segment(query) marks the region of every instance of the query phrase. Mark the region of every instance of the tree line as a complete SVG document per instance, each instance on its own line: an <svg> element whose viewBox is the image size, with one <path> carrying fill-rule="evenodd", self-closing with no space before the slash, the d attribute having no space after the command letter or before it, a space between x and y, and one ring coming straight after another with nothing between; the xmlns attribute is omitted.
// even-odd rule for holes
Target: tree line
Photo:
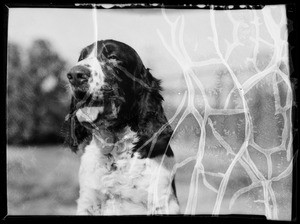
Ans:
<svg viewBox="0 0 300 224"><path fill-rule="evenodd" d="M67 65L67 63L53 48L50 42L46 40L39 39L34 41L29 48L25 50L15 43L8 43L7 71L7 140L8 144L39 144L62 143L63 139L61 133L61 127L65 117L68 112L69 102L69 96L67 88L67 81L65 77Z"/></svg>

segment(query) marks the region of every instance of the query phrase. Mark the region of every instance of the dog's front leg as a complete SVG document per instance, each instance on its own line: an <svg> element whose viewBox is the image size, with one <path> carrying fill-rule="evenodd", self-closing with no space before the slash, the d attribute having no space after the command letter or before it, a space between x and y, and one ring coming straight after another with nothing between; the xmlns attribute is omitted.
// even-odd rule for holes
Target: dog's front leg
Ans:
<svg viewBox="0 0 300 224"><path fill-rule="evenodd" d="M93 140L86 148L84 153L81 157L81 163L79 171L79 175L80 193L78 201L77 215L101 215L101 204L105 202L105 196L101 192L102 186L101 181L103 176L107 173L107 169L105 166L107 160L107 156L102 155L98 147Z"/></svg>
<svg viewBox="0 0 300 224"><path fill-rule="evenodd" d="M97 190L87 187L80 189L80 195L78 200L77 201L78 205L76 214L79 215L101 215L101 203L103 200L104 199L99 196L103 195Z"/></svg>

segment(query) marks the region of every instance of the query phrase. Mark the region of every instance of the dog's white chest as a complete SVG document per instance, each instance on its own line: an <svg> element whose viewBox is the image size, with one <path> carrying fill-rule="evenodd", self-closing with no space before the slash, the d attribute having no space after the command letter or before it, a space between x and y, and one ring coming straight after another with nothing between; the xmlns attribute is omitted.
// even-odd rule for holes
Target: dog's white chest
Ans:
<svg viewBox="0 0 300 224"><path fill-rule="evenodd" d="M151 214L159 213L166 214L179 212L179 206L171 188L172 177L170 171L170 162L168 157L161 157L154 159L139 159L137 152L131 158L131 150L133 146L133 142L136 141L136 135L129 130L125 132L122 140L116 144L116 148L111 152L112 156L109 157L102 154L96 141L92 140L91 144L86 147L85 152L81 158L81 164L79 173L80 189L80 197L78 201L78 209L77 213L83 215L89 214L96 215L108 215Z"/></svg>

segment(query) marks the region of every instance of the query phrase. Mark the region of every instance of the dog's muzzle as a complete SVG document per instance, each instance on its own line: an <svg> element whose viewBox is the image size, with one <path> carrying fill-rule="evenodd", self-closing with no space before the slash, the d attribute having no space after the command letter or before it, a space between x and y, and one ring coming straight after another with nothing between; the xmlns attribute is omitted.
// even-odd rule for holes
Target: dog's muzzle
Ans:
<svg viewBox="0 0 300 224"><path fill-rule="evenodd" d="M72 87L74 95L78 102L76 106L77 111L76 116L79 122L87 124L87 127L96 126L103 123L104 121L110 123L116 118L120 108L120 104L119 95L110 85L104 84L103 79L104 75L100 67L95 69L97 67L92 64L95 62L91 61L92 63L78 64L72 68L67 74L67 76Z"/></svg>
<svg viewBox="0 0 300 224"><path fill-rule="evenodd" d="M68 78L70 83L73 87L77 88L87 83L91 75L91 74L90 70L86 67L84 66L78 65L71 68L71 69L67 75Z"/></svg>

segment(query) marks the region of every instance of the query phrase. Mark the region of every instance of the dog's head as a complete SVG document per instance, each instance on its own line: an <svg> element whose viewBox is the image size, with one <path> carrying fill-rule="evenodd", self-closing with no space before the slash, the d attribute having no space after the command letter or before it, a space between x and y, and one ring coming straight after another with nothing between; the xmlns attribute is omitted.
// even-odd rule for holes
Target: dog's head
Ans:
<svg viewBox="0 0 300 224"><path fill-rule="evenodd" d="M133 129L137 130L143 120L148 116L157 114L162 112L161 104L162 98L160 94L160 81L153 77L143 64L141 59L135 50L126 44L112 40L104 40L90 45L84 48L81 52L78 62L67 74L72 92L72 100L70 109L70 113L67 117L65 123L66 141L75 152L80 143L90 136L91 132L96 129L104 129L114 132L128 125Z"/></svg>

